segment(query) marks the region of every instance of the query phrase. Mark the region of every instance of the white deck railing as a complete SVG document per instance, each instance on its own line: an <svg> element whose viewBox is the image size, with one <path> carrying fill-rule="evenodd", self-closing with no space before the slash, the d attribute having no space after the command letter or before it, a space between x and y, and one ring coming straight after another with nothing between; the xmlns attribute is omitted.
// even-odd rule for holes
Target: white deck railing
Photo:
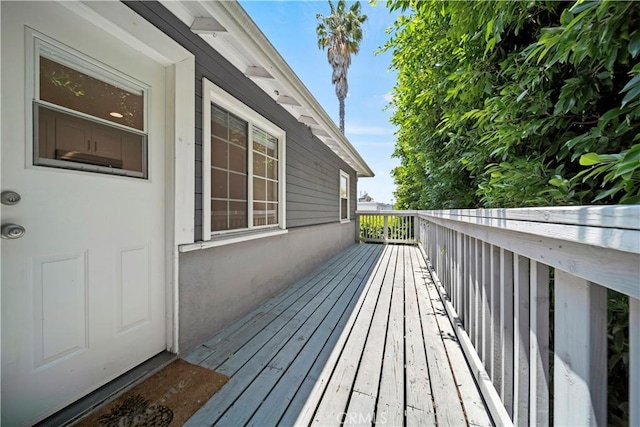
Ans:
<svg viewBox="0 0 640 427"><path fill-rule="evenodd" d="M404 240L416 240L424 251L446 307L466 356L497 425L549 425L551 418L556 425L607 425L607 290L612 289L629 297L630 369L629 382L615 387L629 387L630 426L640 425L640 206L601 206L549 208L429 211L414 212L414 233ZM553 344L553 371L550 370L549 349ZM550 305L553 300L553 330L550 326ZM383 212L388 223L395 212ZM385 231L381 241L392 242Z"/></svg>
<svg viewBox="0 0 640 427"><path fill-rule="evenodd" d="M416 243L417 223L417 211L357 211L357 215L359 234L359 240L366 243Z"/></svg>

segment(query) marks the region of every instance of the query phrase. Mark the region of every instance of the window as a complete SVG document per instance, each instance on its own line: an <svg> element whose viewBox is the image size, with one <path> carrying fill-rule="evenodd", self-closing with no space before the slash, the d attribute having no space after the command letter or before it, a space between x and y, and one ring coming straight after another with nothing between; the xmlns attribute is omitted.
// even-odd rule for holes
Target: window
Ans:
<svg viewBox="0 0 640 427"><path fill-rule="evenodd" d="M35 87L33 104L34 146L34 165L147 178L147 168L146 104L149 90L141 84L93 62L89 59L36 38Z"/></svg>
<svg viewBox="0 0 640 427"><path fill-rule="evenodd" d="M285 133L266 119L204 78L203 83L203 112L204 116L203 137L203 241L228 236L232 233L285 228L284 207L284 161Z"/></svg>
<svg viewBox="0 0 640 427"><path fill-rule="evenodd" d="M350 178L348 174L341 170L340 171L340 190L339 188L340 196L340 218L341 222L346 222L350 220L350 195L350 189L349 182Z"/></svg>

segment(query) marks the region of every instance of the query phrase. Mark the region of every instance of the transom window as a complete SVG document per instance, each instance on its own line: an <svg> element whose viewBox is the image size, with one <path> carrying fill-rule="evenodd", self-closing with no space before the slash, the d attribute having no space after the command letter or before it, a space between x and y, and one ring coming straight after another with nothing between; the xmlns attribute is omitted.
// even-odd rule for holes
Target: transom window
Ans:
<svg viewBox="0 0 640 427"><path fill-rule="evenodd" d="M203 108L205 116L203 155L203 239L208 240L213 236L223 235L233 232L256 230L272 228L284 228L284 214L283 161L285 138L286 133L206 79L203 81L204 103Z"/></svg>
<svg viewBox="0 0 640 427"><path fill-rule="evenodd" d="M131 176L142 178L147 178L147 153L146 108L148 88L82 56L35 38L36 56L35 60L36 76L33 105L34 145L34 165Z"/></svg>

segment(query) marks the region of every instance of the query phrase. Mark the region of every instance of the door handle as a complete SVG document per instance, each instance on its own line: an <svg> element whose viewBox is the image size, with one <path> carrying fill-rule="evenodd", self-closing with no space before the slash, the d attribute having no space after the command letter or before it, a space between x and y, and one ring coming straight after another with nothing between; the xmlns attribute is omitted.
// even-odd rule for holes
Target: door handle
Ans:
<svg viewBox="0 0 640 427"><path fill-rule="evenodd" d="M17 239L23 237L26 232L25 228L19 225L11 223L2 224L0 234L3 239Z"/></svg>
<svg viewBox="0 0 640 427"><path fill-rule="evenodd" d="M21 199L21 197L17 192L11 191L3 191L0 195L0 203L10 206L15 205L19 203Z"/></svg>

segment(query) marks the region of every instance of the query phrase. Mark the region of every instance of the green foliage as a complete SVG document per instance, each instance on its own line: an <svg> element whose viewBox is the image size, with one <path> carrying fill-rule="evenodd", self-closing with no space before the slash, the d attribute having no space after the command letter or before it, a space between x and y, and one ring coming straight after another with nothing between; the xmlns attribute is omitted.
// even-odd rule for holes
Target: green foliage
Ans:
<svg viewBox="0 0 640 427"><path fill-rule="evenodd" d="M405 11L397 21L385 49L393 51L393 67L399 72L392 105L396 109L391 121L399 127L395 154L402 163L393 173L398 187L396 194L398 208L504 207L604 203L639 203L640 196L638 145L640 137L640 3L604 1L600 2L460 2L389 0L387 7ZM579 163L580 157L589 154L601 156L602 161L589 165Z"/></svg>

